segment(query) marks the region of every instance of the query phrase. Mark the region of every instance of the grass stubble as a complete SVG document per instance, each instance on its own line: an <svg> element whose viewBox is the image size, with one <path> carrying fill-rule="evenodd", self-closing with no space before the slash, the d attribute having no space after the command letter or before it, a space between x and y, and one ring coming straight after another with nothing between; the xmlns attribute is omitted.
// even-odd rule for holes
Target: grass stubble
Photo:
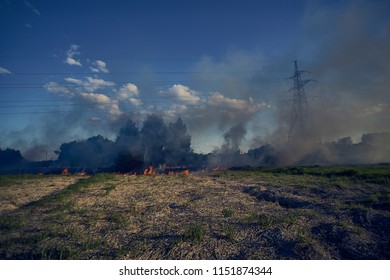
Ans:
<svg viewBox="0 0 390 280"><path fill-rule="evenodd" d="M365 167L338 167L268 168L222 171L210 173L196 173L188 175L162 175L138 176L107 174L98 174L91 176L30 175L0 176L0 259L7 259L390 259L390 211L389 165Z"/></svg>

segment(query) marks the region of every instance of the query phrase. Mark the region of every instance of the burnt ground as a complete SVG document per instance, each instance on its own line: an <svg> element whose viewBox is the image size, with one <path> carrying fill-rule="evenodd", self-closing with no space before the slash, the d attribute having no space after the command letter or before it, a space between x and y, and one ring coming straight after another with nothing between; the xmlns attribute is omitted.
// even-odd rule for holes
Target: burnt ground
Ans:
<svg viewBox="0 0 390 280"><path fill-rule="evenodd" d="M161 175L139 176L104 174L83 177L75 175L27 176L2 176L0 182L0 259L390 259L390 188L387 182L369 180L343 174L331 176L266 172L260 170L248 171L243 170L183 175Z"/></svg>

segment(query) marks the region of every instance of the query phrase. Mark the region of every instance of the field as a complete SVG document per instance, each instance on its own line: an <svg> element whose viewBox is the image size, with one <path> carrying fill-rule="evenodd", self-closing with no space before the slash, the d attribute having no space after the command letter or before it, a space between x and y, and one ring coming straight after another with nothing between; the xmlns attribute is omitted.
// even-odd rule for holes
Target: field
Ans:
<svg viewBox="0 0 390 280"><path fill-rule="evenodd" d="M188 175L138 175L95 174L90 176L68 175L28 175L0 176L0 259L390 259L390 165L377 165L373 166L345 167L258 168L236 170L192 173Z"/></svg>

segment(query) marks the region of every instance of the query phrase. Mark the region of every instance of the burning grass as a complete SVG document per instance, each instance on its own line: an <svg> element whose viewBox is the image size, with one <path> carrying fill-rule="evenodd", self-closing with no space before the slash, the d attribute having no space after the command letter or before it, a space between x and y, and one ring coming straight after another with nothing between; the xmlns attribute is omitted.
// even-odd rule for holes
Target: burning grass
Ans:
<svg viewBox="0 0 390 280"><path fill-rule="evenodd" d="M389 185L383 180L389 175L389 167L372 167L371 176L368 166L363 173L359 168L347 167L351 172L332 171L320 168L296 170L284 169L257 169L234 171L223 170L210 173L191 173L187 176L182 175L172 176L165 175L145 176L98 174L91 176L62 175L52 176L1 176L0 211L0 259L7 259L390 259L390 220Z"/></svg>

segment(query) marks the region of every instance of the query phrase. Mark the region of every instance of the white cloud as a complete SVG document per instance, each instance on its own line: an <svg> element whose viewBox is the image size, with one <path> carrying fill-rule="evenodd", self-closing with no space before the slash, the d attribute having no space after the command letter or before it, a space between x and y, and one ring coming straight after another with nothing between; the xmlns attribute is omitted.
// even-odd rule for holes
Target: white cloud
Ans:
<svg viewBox="0 0 390 280"><path fill-rule="evenodd" d="M38 10L34 8L33 10L36 14L40 16L41 14Z"/></svg>
<svg viewBox="0 0 390 280"><path fill-rule="evenodd" d="M97 61L93 62L93 66L89 68L94 72L97 73L101 72L105 73L109 73L109 71L107 67L106 68L106 64L105 62L100 60L95 60Z"/></svg>
<svg viewBox="0 0 390 280"><path fill-rule="evenodd" d="M118 99L124 101L128 102L137 107L143 104L142 102L138 97L140 93L138 88L135 84L129 83L127 83L127 84L121 87L118 92Z"/></svg>
<svg viewBox="0 0 390 280"><path fill-rule="evenodd" d="M55 82L50 82L44 85L44 86L49 92L64 95L73 96L73 93L66 87L62 86Z"/></svg>
<svg viewBox="0 0 390 280"><path fill-rule="evenodd" d="M54 82L50 82L44 85L47 90L52 93L59 94L72 100L79 99L83 100L92 106L93 106L107 112L114 118L118 117L122 113L119 107L118 101L112 99L106 95L100 93L80 92L81 89L85 89L89 83L81 81L81 80L69 77L64 79L66 82L82 86L76 89L63 86L61 84ZM90 82L96 85L90 87L98 88L101 84L108 85L114 84L103 80L93 79L91 77ZM133 102L136 103L136 101Z"/></svg>
<svg viewBox="0 0 390 280"><path fill-rule="evenodd" d="M72 57L75 55L79 55L81 53L77 50L81 47L79 45L73 44L72 44L68 50L67 52L67 56Z"/></svg>
<svg viewBox="0 0 390 280"><path fill-rule="evenodd" d="M119 98L123 100L133 97L139 96L139 91L138 87L134 84L131 83L127 83L127 84L123 86L119 89L118 96Z"/></svg>
<svg viewBox="0 0 390 280"><path fill-rule="evenodd" d="M115 101L112 105L111 103L111 107L109 111L110 114L115 117L120 116L118 115L122 114L121 109L120 111L119 106L117 102Z"/></svg>
<svg viewBox="0 0 390 280"><path fill-rule="evenodd" d="M137 98L129 98L128 101L129 102L135 106L137 106L137 107L143 104L141 100Z"/></svg>
<svg viewBox="0 0 390 280"><path fill-rule="evenodd" d="M103 94L97 93L81 93L80 96L85 99L92 102L99 104L107 104L111 103L111 99L107 96Z"/></svg>
<svg viewBox="0 0 390 280"><path fill-rule="evenodd" d="M0 66L0 74L12 74L9 70Z"/></svg>
<svg viewBox="0 0 390 280"><path fill-rule="evenodd" d="M192 90L188 87L180 84L176 84L169 88L168 92L162 92L162 94L175 96L176 98L184 103L193 104L199 103L201 100L198 93L194 90Z"/></svg>
<svg viewBox="0 0 390 280"><path fill-rule="evenodd" d="M24 1L25 5L29 8L35 13L40 16L41 15L40 11L35 8L30 2L26 1Z"/></svg>
<svg viewBox="0 0 390 280"><path fill-rule="evenodd" d="M88 77L86 78L88 82L84 83L84 88L90 91L93 91L102 87L107 86L114 86L115 84L115 83L103 80L104 79L97 79L90 77Z"/></svg>
<svg viewBox="0 0 390 280"><path fill-rule="evenodd" d="M68 78L64 78L65 81L69 83L78 84L76 85L81 85L83 84L83 80L82 82L81 80L69 77Z"/></svg>
<svg viewBox="0 0 390 280"><path fill-rule="evenodd" d="M97 93L81 93L80 96L85 100L89 102L93 105L95 105L100 109L106 111L111 115L114 117L116 117L123 113L121 111L119 108L118 101L110 99L109 97L103 94Z"/></svg>
<svg viewBox="0 0 390 280"><path fill-rule="evenodd" d="M30 23L26 23L24 26L26 27L24 28L31 29L32 29L32 25Z"/></svg>
<svg viewBox="0 0 390 280"><path fill-rule="evenodd" d="M67 55L67 57L65 61L64 62L70 65L78 66L82 66L82 65L79 60L75 59L74 58L75 55L79 55L81 53L78 51L79 47L78 45L72 44L66 53Z"/></svg>
<svg viewBox="0 0 390 280"><path fill-rule="evenodd" d="M70 65L78 66L82 66L82 65L79 61L74 59L70 57L69 57L65 60L65 64L66 63Z"/></svg>
<svg viewBox="0 0 390 280"><path fill-rule="evenodd" d="M71 96L75 96L79 95L83 92L92 92L98 89L108 86L114 86L115 83L101 79L97 79L90 77L86 77L86 80L83 80L70 77L64 78L64 79L67 84L63 85L61 83L53 82L49 82L43 86L52 93L71 94Z"/></svg>
<svg viewBox="0 0 390 280"><path fill-rule="evenodd" d="M139 95L139 90L138 88L135 84L129 83L124 87L132 93L136 94L134 95Z"/></svg>
<svg viewBox="0 0 390 280"><path fill-rule="evenodd" d="M94 91L100 88L107 86L114 86L115 84L114 82L106 81L102 79L97 79L90 77L86 77L86 81L70 77L66 78L64 78L65 81L72 84L78 85L84 89L85 90L90 91Z"/></svg>
<svg viewBox="0 0 390 280"><path fill-rule="evenodd" d="M241 111L245 111L249 113L253 113L265 107L269 107L269 105L263 102L261 103L254 103L251 97L247 100L239 99L228 98L217 92L214 92L208 99L208 105L211 105L221 107L221 108L234 110Z"/></svg>
<svg viewBox="0 0 390 280"><path fill-rule="evenodd" d="M91 77L87 77L88 82L93 85L106 86L110 86L115 85L115 83L103 80L104 79L95 79Z"/></svg>

